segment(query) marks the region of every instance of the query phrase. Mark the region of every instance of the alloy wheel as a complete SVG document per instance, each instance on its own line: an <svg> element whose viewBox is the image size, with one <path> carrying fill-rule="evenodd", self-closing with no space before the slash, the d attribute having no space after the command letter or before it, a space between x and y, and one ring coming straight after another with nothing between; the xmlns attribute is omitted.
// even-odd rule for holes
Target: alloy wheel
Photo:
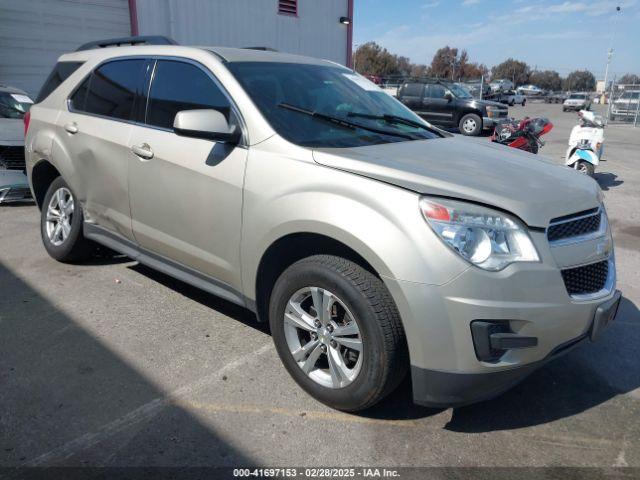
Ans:
<svg viewBox="0 0 640 480"><path fill-rule="evenodd" d="M323 288L311 286L300 289L291 296L285 308L284 319L284 332L288 348L295 361L305 374L316 383L329 388L344 388L353 382L360 372L363 361L363 342L359 327L354 317L344 303L333 293Z"/></svg>
<svg viewBox="0 0 640 480"><path fill-rule="evenodd" d="M66 188L62 187L55 191L50 200L47 208L46 217L46 231L49 241L55 246L60 246L66 241L71 231L71 227L74 211L74 200L70 191Z"/></svg>

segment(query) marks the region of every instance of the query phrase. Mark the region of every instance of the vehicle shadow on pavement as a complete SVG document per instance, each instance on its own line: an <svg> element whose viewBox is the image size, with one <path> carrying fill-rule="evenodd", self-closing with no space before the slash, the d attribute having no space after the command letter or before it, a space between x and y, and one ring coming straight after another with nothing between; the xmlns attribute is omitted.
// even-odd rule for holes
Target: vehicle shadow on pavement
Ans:
<svg viewBox="0 0 640 480"><path fill-rule="evenodd" d="M173 466L196 465L227 466L257 464L255 460L230 445L214 431L179 405L180 396L170 397L140 372L139 368L114 351L102 340L87 331L63 311L0 262L0 327L0 431L0 466Z"/></svg>
<svg viewBox="0 0 640 480"><path fill-rule="evenodd" d="M640 364L637 360L640 352L640 313L636 305L623 297L616 320L596 344L586 343L565 355L551 362L525 379L522 383L495 399L454 410L446 429L459 432L474 433L515 429L543 424L576 415L609 401L625 401L625 398L617 398L640 387Z"/></svg>
<svg viewBox="0 0 640 480"><path fill-rule="evenodd" d="M601 188L601 189L605 191L623 184L625 182L618 179L618 175L608 172L599 172L594 174L594 178L597 182Z"/></svg>
<svg viewBox="0 0 640 480"><path fill-rule="evenodd" d="M264 333L269 333L269 327L267 322L258 322L257 317L252 311L216 296L198 288L190 285L163 273L138 263L127 267L146 277L188 298L222 314Z"/></svg>

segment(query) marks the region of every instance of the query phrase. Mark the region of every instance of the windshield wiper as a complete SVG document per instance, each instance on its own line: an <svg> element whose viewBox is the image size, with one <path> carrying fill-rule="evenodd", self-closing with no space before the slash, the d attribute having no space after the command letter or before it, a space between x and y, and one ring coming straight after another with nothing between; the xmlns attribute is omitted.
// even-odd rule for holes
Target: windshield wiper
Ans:
<svg viewBox="0 0 640 480"><path fill-rule="evenodd" d="M413 127L423 129L432 133L440 135L440 133L435 129L416 121L399 116L389 114L379 115L368 114L356 112L349 112L346 116L353 117L357 117L370 119L377 120L382 120L388 123L393 124L402 124Z"/></svg>
<svg viewBox="0 0 640 480"><path fill-rule="evenodd" d="M324 121L332 123L351 130L357 129L361 129L380 134L400 137L412 140L416 139L413 136L399 132L391 131L363 125L340 118L332 116L311 110L309 110L286 103L279 103L278 107L310 116L313 118L317 118Z"/></svg>

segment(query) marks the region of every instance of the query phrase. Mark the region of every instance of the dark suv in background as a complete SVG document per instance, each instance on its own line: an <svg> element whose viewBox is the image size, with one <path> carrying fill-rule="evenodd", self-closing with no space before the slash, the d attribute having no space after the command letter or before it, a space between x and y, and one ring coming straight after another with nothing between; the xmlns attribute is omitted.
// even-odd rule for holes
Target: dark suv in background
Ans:
<svg viewBox="0 0 640 480"><path fill-rule="evenodd" d="M448 128L457 127L462 134L474 136L480 134L483 129L492 128L497 121L508 118L508 108L500 103L477 99L472 96L467 90L456 84L439 81L417 81L404 83L400 88L398 94L398 99L419 115L434 125Z"/></svg>

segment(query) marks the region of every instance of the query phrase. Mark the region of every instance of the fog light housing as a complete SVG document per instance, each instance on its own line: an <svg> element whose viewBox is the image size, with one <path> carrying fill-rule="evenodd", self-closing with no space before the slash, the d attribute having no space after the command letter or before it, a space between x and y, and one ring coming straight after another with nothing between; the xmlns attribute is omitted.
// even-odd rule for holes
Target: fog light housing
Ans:
<svg viewBox="0 0 640 480"><path fill-rule="evenodd" d="M538 342L537 337L531 337L519 335L513 332L510 327L509 321L503 320L476 320L471 323L471 332L476 356L480 361L494 363L498 361L507 351L512 349L529 348L537 346Z"/></svg>

